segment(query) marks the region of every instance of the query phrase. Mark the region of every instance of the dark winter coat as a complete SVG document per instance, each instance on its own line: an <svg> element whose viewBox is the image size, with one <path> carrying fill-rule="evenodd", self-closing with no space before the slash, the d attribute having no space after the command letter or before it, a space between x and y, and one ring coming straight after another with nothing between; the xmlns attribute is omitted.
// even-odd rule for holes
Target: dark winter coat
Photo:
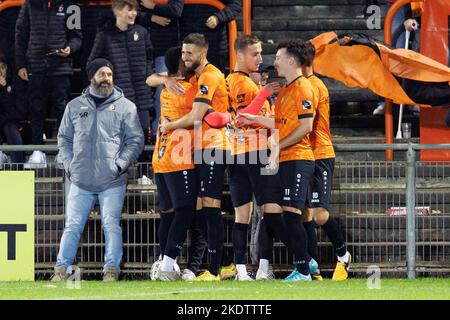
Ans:
<svg viewBox="0 0 450 320"><path fill-rule="evenodd" d="M149 34L143 26L137 24L129 26L126 31L122 31L115 26L115 21L109 20L100 27L100 31L97 33L92 50L87 62L87 66L93 60L97 58L106 58L113 64L114 70L114 84L122 89L126 98L127 98L136 104L138 111L143 110L149 110L153 108L153 102L151 88L145 83L148 76L152 74L152 66L153 62L152 53L152 47Z"/></svg>
<svg viewBox="0 0 450 320"><path fill-rule="evenodd" d="M45 74L51 76L71 75L73 73L71 65L71 56L81 48L81 31L73 28L77 25L70 22L75 20L72 12L67 8L75 4L75 0L26 0L26 1L19 14L16 25L15 42L16 69L26 68L29 73ZM66 48L69 45L71 52L68 57L63 57L55 55L46 55L57 50Z"/></svg>
<svg viewBox="0 0 450 320"><path fill-rule="evenodd" d="M181 39L182 39L187 35L194 32L203 34L207 37L209 44L209 54L222 54L228 52L227 23L235 18L240 14L242 7L242 0L220 0L225 6L224 10L219 10L211 6L201 5L185 5L180 23ZM208 18L213 15L217 16L219 23L215 29L208 28L205 24Z"/></svg>
<svg viewBox="0 0 450 320"><path fill-rule="evenodd" d="M183 11L184 1L182 0L169 0L167 4L157 4L153 10L150 10L143 7L141 9L140 19L139 23L149 28L152 43L154 51L154 57L164 56L166 51L170 48L179 45L180 43L179 20ZM171 22L166 26L162 26L156 23L150 22L152 15L156 15L171 19Z"/></svg>

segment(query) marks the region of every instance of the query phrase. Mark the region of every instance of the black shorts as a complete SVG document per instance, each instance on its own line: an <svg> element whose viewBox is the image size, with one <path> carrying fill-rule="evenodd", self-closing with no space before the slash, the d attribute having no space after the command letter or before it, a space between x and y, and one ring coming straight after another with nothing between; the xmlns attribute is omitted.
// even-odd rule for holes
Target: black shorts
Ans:
<svg viewBox="0 0 450 320"><path fill-rule="evenodd" d="M304 160L293 160L291 161L281 162L279 166L279 174L281 179L283 198L283 205L295 208L300 210L304 209L308 188L314 172L314 161Z"/></svg>
<svg viewBox="0 0 450 320"><path fill-rule="evenodd" d="M265 169L267 163L268 157L267 157L254 151L254 153L245 153L234 157L234 164L228 166L228 170L230 179L229 185L232 202L234 207L239 207L251 201L254 193L256 200L258 206L270 203L276 203L281 205L281 199L282 197L280 179L278 175L269 175Z"/></svg>
<svg viewBox="0 0 450 320"><path fill-rule="evenodd" d="M222 197L224 186L224 176L227 165L226 164L226 160L229 155L226 151L217 149L213 150L207 150L202 150L205 157L202 157L202 160L200 164L196 164L196 169L198 176L199 183L198 190L198 197L207 197L220 200L222 199ZM212 155L214 157L209 159L208 155Z"/></svg>
<svg viewBox="0 0 450 320"><path fill-rule="evenodd" d="M197 177L194 169L180 171L167 173L155 173L155 181L157 186L159 198L159 206L161 211L165 212L172 208L175 209L185 207L191 207L195 208L198 191L197 190L198 183L197 182Z"/></svg>
<svg viewBox="0 0 450 320"><path fill-rule="evenodd" d="M329 206L330 202L332 187L335 162L335 158L330 158L326 159L315 160L315 169L313 177L309 186L306 202L306 207L311 208L324 208L329 210Z"/></svg>

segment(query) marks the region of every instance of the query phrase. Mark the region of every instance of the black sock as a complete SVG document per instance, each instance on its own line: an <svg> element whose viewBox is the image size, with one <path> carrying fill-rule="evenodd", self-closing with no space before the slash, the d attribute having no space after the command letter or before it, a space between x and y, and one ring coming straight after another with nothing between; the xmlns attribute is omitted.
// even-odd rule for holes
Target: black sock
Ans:
<svg viewBox="0 0 450 320"><path fill-rule="evenodd" d="M308 252L311 257L318 262L319 262L318 255L318 250L317 237L315 229L315 225L314 221L310 221L308 222L303 222L303 225L306 231L308 239Z"/></svg>
<svg viewBox="0 0 450 320"><path fill-rule="evenodd" d="M332 243L335 250L336 255L340 257L345 255L347 251L347 250L344 238L339 225L336 221L336 220L330 217L327 221L322 227L325 231L327 235Z"/></svg>
<svg viewBox="0 0 450 320"><path fill-rule="evenodd" d="M173 259L175 259L179 255L184 243L186 236L187 231L191 223L193 214L195 209L190 207L183 207L181 208L175 209L175 216L170 227L168 235L167 242L164 254Z"/></svg>
<svg viewBox="0 0 450 320"><path fill-rule="evenodd" d="M160 245L160 255L164 255L166 245L169 231L171 225L173 220L174 220L175 213L173 212L169 213L161 212L160 215L160 222L158 232L159 241Z"/></svg>
<svg viewBox="0 0 450 320"><path fill-rule="evenodd" d="M280 213L264 213L264 218L266 227L268 231L272 233L275 237L284 243L288 248L290 247L289 243L289 239L286 232L286 228L284 224L283 215Z"/></svg>
<svg viewBox="0 0 450 320"><path fill-rule="evenodd" d="M203 209L203 213L205 217L207 225L207 233L209 265L208 269L211 274L215 275L219 275L219 269L222 256L222 251L224 239L224 227L220 208L204 207Z"/></svg>
<svg viewBox="0 0 450 320"><path fill-rule="evenodd" d="M289 212L285 212L283 216L285 221L286 229L287 233L289 236L289 242L294 253L295 257L294 264L297 270L301 273L305 275L309 274L309 268L308 263L311 258L308 253L308 248L307 235L304 227L302 221L301 215L294 213Z"/></svg>
<svg viewBox="0 0 450 320"><path fill-rule="evenodd" d="M232 240L234 252L234 262L237 264L246 264L247 242L248 224L237 223L235 222L232 229Z"/></svg>
<svg viewBox="0 0 450 320"><path fill-rule="evenodd" d="M260 223L260 227L258 236L259 248L259 253L260 259L265 259L271 261L272 259L271 260L273 253L273 240L274 236L269 230L266 223L266 219L264 218L263 218Z"/></svg>
<svg viewBox="0 0 450 320"><path fill-rule="evenodd" d="M204 215L201 210L197 210L194 215L192 225L190 231L191 241L189 249L189 255L188 264L187 268L194 273L198 273L197 272L203 262L204 252L207 246L206 238L207 234L206 228L206 221Z"/></svg>

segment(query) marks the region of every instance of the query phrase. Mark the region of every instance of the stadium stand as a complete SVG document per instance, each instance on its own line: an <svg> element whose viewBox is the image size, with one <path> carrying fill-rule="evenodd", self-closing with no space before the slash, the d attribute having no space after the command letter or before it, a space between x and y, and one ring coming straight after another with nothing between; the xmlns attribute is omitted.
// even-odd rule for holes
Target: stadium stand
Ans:
<svg viewBox="0 0 450 320"><path fill-rule="evenodd" d="M405 190L406 166L404 162L384 163L384 151L338 152L331 212L336 212L345 232L347 242L352 251L355 265L352 269L353 274L365 274L367 265L376 263L385 270L396 275L405 273L406 239L406 223L404 216L391 217L386 214L388 207L405 206ZM269 64L273 62L277 42L287 37L311 38L325 31L353 31L367 33L379 39L383 38L383 30L367 30L364 14L365 0L252 0L253 32L263 40L264 63ZM450 172L450 163L420 163L418 167L417 203L424 207L431 207L429 216L417 217L418 248L417 253L418 266L425 272L449 272L450 222L450 186L448 179ZM141 185L136 182L141 171L138 166L148 169L143 163L129 169L129 182L122 223L124 238L123 271L127 278L147 277L151 264L158 256L157 232L159 223L158 204L158 194L154 185ZM35 253L36 273L39 277L46 278L52 273L64 224L64 194L66 189L63 170L51 164L48 168L36 170L36 249ZM384 118L373 118L372 112L379 98L368 90L348 88L332 79L325 79L325 83L329 87L332 105L331 125L335 143L384 143ZM108 4L92 5L94 1L79 1L82 9L83 48L74 65L75 74L72 78L72 97L78 96L86 82L82 72L93 42L98 21L111 14ZM89 275L99 276L105 247L97 207L92 213L82 237L77 259L80 267ZM0 50L8 57L13 57L14 25L19 9L16 5L0 12ZM331 244L325 241L325 235L321 232L319 238L322 271L331 271L334 259ZM292 260L281 243L277 243L274 255L274 269L279 272L287 272ZM225 214L226 225L225 246L230 249L233 215ZM228 189L224 194L222 211L230 214L231 206ZM413 138L418 136L418 119L406 114L406 121L413 123ZM47 134L52 135L51 128L55 121L49 116ZM187 241L180 264L187 262ZM396 160L405 160L405 154L396 152ZM239 31L243 28L242 16L237 19ZM54 145L56 139L47 139L45 144ZM17 170L17 166L11 165L4 168ZM149 177L154 176L150 171L145 174Z"/></svg>

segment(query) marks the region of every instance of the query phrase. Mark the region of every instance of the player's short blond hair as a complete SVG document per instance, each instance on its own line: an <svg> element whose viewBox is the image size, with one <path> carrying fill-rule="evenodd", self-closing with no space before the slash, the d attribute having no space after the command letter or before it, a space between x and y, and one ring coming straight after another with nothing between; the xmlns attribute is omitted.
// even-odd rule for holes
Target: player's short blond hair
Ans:
<svg viewBox="0 0 450 320"><path fill-rule="evenodd" d="M250 46L261 42L256 36L252 35L239 35L235 41L234 46L235 51L240 51L244 50L248 47Z"/></svg>

